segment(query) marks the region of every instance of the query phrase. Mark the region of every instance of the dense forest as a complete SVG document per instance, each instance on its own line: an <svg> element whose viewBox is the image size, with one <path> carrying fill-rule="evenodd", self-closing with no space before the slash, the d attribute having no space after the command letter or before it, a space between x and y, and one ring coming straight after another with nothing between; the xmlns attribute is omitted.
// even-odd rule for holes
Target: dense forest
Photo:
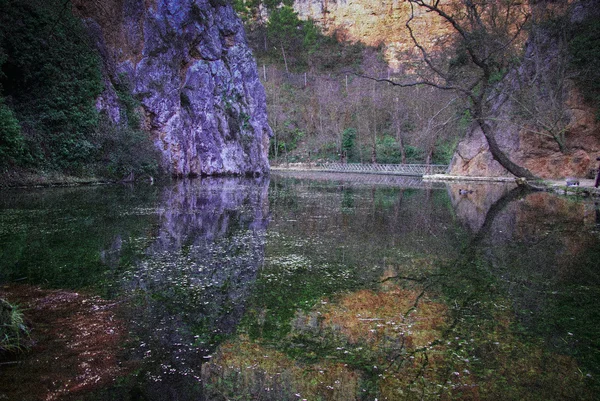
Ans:
<svg viewBox="0 0 600 401"><path fill-rule="evenodd" d="M138 104L125 84L117 88L120 100L127 115L122 118L123 123L117 126L96 109L96 100L103 89L102 60L89 37L81 20L72 14L69 2L55 0L47 1L28 0L24 1L0 0L0 111L0 172L5 173L26 170L41 172L51 171L74 176L98 176L108 178L120 178L131 172L156 174L158 167L158 158L148 137L140 128Z"/></svg>

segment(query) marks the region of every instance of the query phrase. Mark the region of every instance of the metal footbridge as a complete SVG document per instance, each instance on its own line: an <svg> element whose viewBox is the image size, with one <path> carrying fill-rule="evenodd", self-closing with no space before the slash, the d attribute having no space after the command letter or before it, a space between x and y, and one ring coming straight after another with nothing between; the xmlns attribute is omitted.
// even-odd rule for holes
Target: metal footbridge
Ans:
<svg viewBox="0 0 600 401"><path fill-rule="evenodd" d="M371 164L349 163L323 163L314 167L317 169L323 171L340 172L361 173L384 174L415 176L419 176L435 174L445 174L448 168L448 165L416 164Z"/></svg>
<svg viewBox="0 0 600 401"><path fill-rule="evenodd" d="M340 163L335 162L331 163L288 163L277 166L272 166L273 171L281 169L286 170L319 171L342 173L377 174L390 175L397 175L417 177L423 177L424 175L443 174L447 173L448 165L418 164L372 164L350 163Z"/></svg>

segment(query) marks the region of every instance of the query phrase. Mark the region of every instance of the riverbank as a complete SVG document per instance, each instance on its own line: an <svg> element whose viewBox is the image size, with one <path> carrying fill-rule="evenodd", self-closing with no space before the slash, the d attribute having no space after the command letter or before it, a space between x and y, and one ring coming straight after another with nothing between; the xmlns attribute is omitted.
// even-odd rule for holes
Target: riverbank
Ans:
<svg viewBox="0 0 600 401"><path fill-rule="evenodd" d="M566 179L548 179L533 183L527 183L533 188L539 190L553 192L564 195L587 196L600 197L600 188L594 188L595 180L591 179L577 179L578 185L567 185ZM481 182L518 183L518 179L514 177L504 176L495 177L481 176L459 176L444 174L428 174L421 176L423 181L432 182ZM291 163L284 165L271 166L271 171L292 172L329 172L330 170L321 167L315 163ZM351 174L363 174L392 175L403 176L394 172L377 172L379 171L367 172L358 171ZM337 172L340 174L349 174L346 172Z"/></svg>
<svg viewBox="0 0 600 401"><path fill-rule="evenodd" d="M529 184L536 189L553 192L566 195L589 196L600 197L600 188L594 188L595 180L591 179L577 179L577 185L567 185L566 179L548 179L535 183ZM518 179L514 177L486 177L464 176L457 176L442 174L437 174L433 175L424 175L422 180L436 182L463 182L467 181L484 182L517 182Z"/></svg>
<svg viewBox="0 0 600 401"><path fill-rule="evenodd" d="M19 170L13 170L0 174L0 188L25 188L48 187L62 187L71 186L94 185L101 185L113 183L116 181L104 178L92 176L76 176L54 171L41 171L21 169Z"/></svg>

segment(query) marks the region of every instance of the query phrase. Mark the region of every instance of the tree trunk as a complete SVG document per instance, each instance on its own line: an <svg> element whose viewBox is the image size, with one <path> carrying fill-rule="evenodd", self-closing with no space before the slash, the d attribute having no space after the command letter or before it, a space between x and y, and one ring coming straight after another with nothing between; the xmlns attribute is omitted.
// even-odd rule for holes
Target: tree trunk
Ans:
<svg viewBox="0 0 600 401"><path fill-rule="evenodd" d="M287 60L283 44L284 43L280 42L282 52L285 68L287 74L289 74L288 63L287 65Z"/></svg>
<svg viewBox="0 0 600 401"><path fill-rule="evenodd" d="M399 147L401 158L401 162L402 164L406 164L406 153L402 137L401 130L398 123L397 130L397 140Z"/></svg>
<svg viewBox="0 0 600 401"><path fill-rule="evenodd" d="M483 118L477 118L476 120L486 139L491 153L494 159L504 167L509 172L517 177L522 177L528 179L537 179L537 177L526 168L520 166L511 161L507 155L501 150L488 124L484 120Z"/></svg>

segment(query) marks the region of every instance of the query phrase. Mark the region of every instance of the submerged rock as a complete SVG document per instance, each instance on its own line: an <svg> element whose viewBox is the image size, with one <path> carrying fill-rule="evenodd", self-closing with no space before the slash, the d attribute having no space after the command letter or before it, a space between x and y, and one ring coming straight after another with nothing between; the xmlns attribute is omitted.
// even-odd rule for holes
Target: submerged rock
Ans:
<svg viewBox="0 0 600 401"><path fill-rule="evenodd" d="M143 128L151 134L155 144L162 154L164 167L175 176L188 176L226 174L247 174L258 175L268 171L268 143L271 131L267 121L265 93L258 77L255 61L247 44L242 24L229 3L221 0L111 0L103 2L90 2L79 0L74 2L75 11L84 18L103 60L106 89L97 102L97 107L115 123L122 123L126 115L120 93L125 88L140 102Z"/></svg>

